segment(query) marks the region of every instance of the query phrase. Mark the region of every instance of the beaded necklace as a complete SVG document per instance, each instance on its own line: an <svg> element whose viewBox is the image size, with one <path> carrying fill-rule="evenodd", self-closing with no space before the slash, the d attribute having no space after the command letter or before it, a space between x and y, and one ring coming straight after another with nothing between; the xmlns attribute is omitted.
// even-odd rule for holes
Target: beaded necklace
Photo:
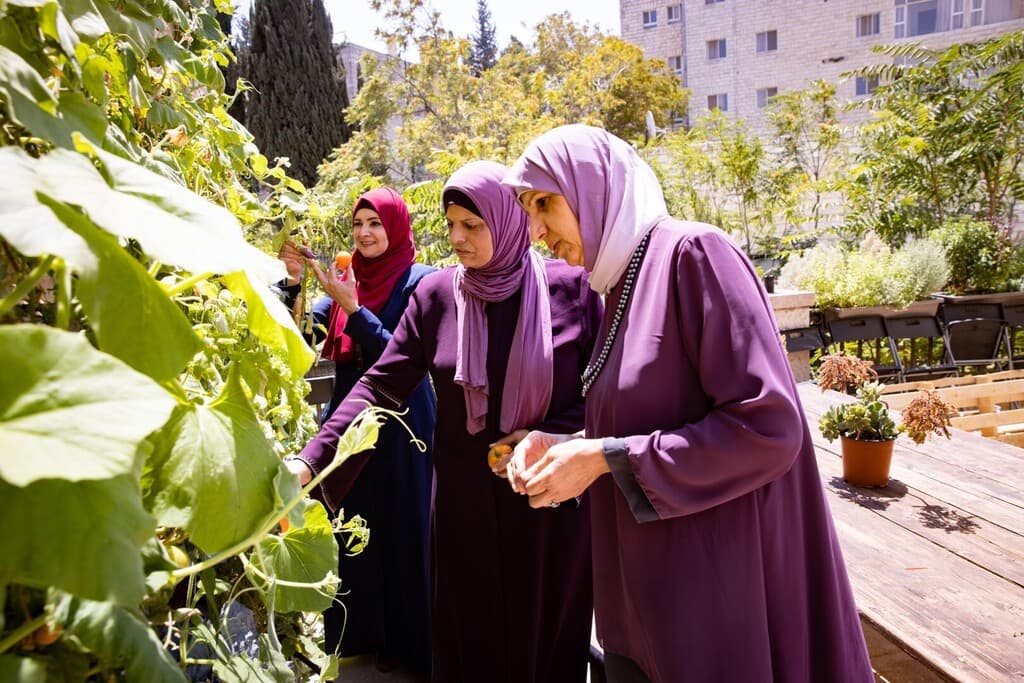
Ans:
<svg viewBox="0 0 1024 683"><path fill-rule="evenodd" d="M596 359L588 364L582 376L582 396L586 396L596 378L603 368L605 364L616 339L619 326L631 296L637 273L649 242L651 231L648 231L634 250L629 262L621 295L618 301L612 322L601 349Z"/></svg>

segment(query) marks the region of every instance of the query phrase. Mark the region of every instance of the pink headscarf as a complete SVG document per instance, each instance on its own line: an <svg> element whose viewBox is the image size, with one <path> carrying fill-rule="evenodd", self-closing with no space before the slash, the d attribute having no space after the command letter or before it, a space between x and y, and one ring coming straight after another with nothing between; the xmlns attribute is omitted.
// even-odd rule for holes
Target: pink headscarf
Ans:
<svg viewBox="0 0 1024 683"><path fill-rule="evenodd" d="M543 418L549 408L553 383L553 344L547 277L542 258L530 248L528 217L512 196L500 186L500 181L508 169L497 163L482 161L465 165L452 175L442 193L444 209L449 205L444 196L450 190L457 190L469 198L490 230L494 244L494 254L487 264L479 268L457 267L454 284L459 329L455 381L463 387L467 413L467 431L474 435L485 428L489 391L486 365L488 342L484 302L502 301L522 289L521 303L507 367L501 405L500 430L505 433L534 424Z"/></svg>
<svg viewBox="0 0 1024 683"><path fill-rule="evenodd" d="M579 220L584 254L584 267L590 274L590 286L597 292L607 295L625 272L630 256L645 234L668 215L661 187L654 173L628 143L602 129L578 124L557 127L540 136L530 144L506 175L502 184L511 188L517 196L528 190L538 190L563 195Z"/></svg>

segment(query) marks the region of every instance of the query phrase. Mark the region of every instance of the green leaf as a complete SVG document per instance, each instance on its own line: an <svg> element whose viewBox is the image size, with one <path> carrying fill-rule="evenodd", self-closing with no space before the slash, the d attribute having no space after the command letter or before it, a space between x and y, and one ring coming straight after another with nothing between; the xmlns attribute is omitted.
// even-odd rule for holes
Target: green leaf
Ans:
<svg viewBox="0 0 1024 683"><path fill-rule="evenodd" d="M234 655L227 659L217 659L213 665L213 670L218 680L228 683L277 683L275 676L269 671L265 670L260 662L243 655Z"/></svg>
<svg viewBox="0 0 1024 683"><path fill-rule="evenodd" d="M119 358L138 370L160 381L173 379L183 370L186 363L202 346L184 312L167 297L164 291L145 269L121 247L116 238L98 229L79 212L57 202L45 202L65 226L87 241L92 257L86 266L69 261L79 273L76 293L95 333L100 349Z"/></svg>
<svg viewBox="0 0 1024 683"><path fill-rule="evenodd" d="M304 509L304 525L300 528L290 528L288 532L280 536L272 535L262 539L252 560L259 572L288 582L307 583L317 583L323 581L329 574L336 575L338 564L338 548L326 510L319 502L307 499L300 504ZM329 585L313 588L276 585L274 607L277 612L290 612L294 611L321 612L330 606L337 590L337 583L332 581ZM269 588L265 579L250 570L250 578L256 584Z"/></svg>
<svg viewBox="0 0 1024 683"><path fill-rule="evenodd" d="M265 436L234 369L229 375L222 394L208 406L197 405L179 406L165 428L154 438L155 448L143 476L146 506L157 517L159 525L181 527L188 531L194 544L211 554L225 549L253 534L266 521L275 507L274 481L281 466Z"/></svg>
<svg viewBox="0 0 1024 683"><path fill-rule="evenodd" d="M99 11L91 0L61 0L62 8L74 31L83 38L93 41L110 32L110 30Z"/></svg>
<svg viewBox="0 0 1024 683"><path fill-rule="evenodd" d="M153 520L142 507L137 480L132 476L121 476L110 479L73 481L61 479L44 479L19 488L0 480L0 534L5 548L0 555L0 583L16 582L39 587L52 586L86 598L113 601L123 605L137 605L146 592L140 548L155 532ZM39 451L22 451L17 456L20 460L40 457Z"/></svg>
<svg viewBox="0 0 1024 683"><path fill-rule="evenodd" d="M6 47L0 45L0 94L5 97L11 119L38 137L49 139L57 144L67 146L71 144L70 132L55 115L57 101L47 87L41 76L20 56Z"/></svg>
<svg viewBox="0 0 1024 683"><path fill-rule="evenodd" d="M20 683L47 683L46 666L39 660L26 657L0 656L0 681L16 681Z"/></svg>
<svg viewBox="0 0 1024 683"><path fill-rule="evenodd" d="M61 115L65 125L69 131L78 132L97 145L102 145L105 135L107 124L106 114L102 109L86 99L83 94L76 92L63 92L60 97L59 104Z"/></svg>
<svg viewBox="0 0 1024 683"><path fill-rule="evenodd" d="M138 450L147 435L166 423L175 401L163 388L111 356L95 350L83 336L43 326L31 325L0 326L0 365L3 369L0 389L0 453L20 456L0 458L0 478L16 486L24 486L41 479L57 478L66 480L101 479L134 472L138 465Z"/></svg>
<svg viewBox="0 0 1024 683"><path fill-rule="evenodd" d="M80 599L69 596L61 596L55 612L57 620L65 624L66 631L77 639L103 662L109 666L124 670L125 680L158 683L181 683L188 680L182 671L172 659L155 633L139 615L113 604Z"/></svg>
<svg viewBox="0 0 1024 683"><path fill-rule="evenodd" d="M301 334L286 307L265 286L254 286L250 274L237 272L225 275L222 279L232 293L245 300L249 329L259 340L268 346L283 350L286 354L288 366L292 372L293 379L302 375L311 367L315 354Z"/></svg>

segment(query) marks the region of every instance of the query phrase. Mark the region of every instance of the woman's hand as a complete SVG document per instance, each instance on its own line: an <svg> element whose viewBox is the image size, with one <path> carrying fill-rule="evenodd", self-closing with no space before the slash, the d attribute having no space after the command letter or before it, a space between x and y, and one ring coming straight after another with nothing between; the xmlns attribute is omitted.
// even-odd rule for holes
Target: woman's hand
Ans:
<svg viewBox="0 0 1024 683"><path fill-rule="evenodd" d="M351 265L344 271L345 279L341 279L336 266L332 263L326 273L317 261L307 259L317 279L326 293L338 304L347 315L354 313L359 307L358 298L356 292L356 282L353 269Z"/></svg>
<svg viewBox="0 0 1024 683"><path fill-rule="evenodd" d="M309 466L304 462L296 458L284 460L285 467L291 472L296 475L299 480L301 486L305 486L313 477L313 473Z"/></svg>
<svg viewBox="0 0 1024 683"><path fill-rule="evenodd" d="M610 471L604 456L601 439L572 438L566 435L552 435L539 432L532 432L517 446L509 466L509 474L514 489L529 496L533 508L552 507L568 499L580 496L599 476Z"/></svg>
<svg viewBox="0 0 1024 683"><path fill-rule="evenodd" d="M287 240L281 248L277 257L285 264L288 273L287 284L291 286L298 284L302 276L305 261L299 248L291 240Z"/></svg>

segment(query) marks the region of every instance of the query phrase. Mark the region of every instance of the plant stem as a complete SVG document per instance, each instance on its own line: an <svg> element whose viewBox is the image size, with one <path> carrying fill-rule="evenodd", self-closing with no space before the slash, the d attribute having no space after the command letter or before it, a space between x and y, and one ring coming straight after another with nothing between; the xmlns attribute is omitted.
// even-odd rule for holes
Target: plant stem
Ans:
<svg viewBox="0 0 1024 683"><path fill-rule="evenodd" d="M7 636L0 641L0 655L19 642L25 637L32 633L46 622L46 615L42 614L34 618L25 622L15 629L10 632Z"/></svg>
<svg viewBox="0 0 1024 683"><path fill-rule="evenodd" d="M56 304L55 326L59 329L65 330L69 329L71 312L71 274L65 263L61 263L54 268L54 273Z"/></svg>
<svg viewBox="0 0 1024 683"><path fill-rule="evenodd" d="M195 285L212 277L214 274L210 272L195 275L180 282L176 285L166 290L168 297L173 297L187 290Z"/></svg>
<svg viewBox="0 0 1024 683"><path fill-rule="evenodd" d="M52 255L47 255L33 269L14 289L10 294L0 300L0 318L4 315L18 303L37 283L39 279L49 271L56 257Z"/></svg>

